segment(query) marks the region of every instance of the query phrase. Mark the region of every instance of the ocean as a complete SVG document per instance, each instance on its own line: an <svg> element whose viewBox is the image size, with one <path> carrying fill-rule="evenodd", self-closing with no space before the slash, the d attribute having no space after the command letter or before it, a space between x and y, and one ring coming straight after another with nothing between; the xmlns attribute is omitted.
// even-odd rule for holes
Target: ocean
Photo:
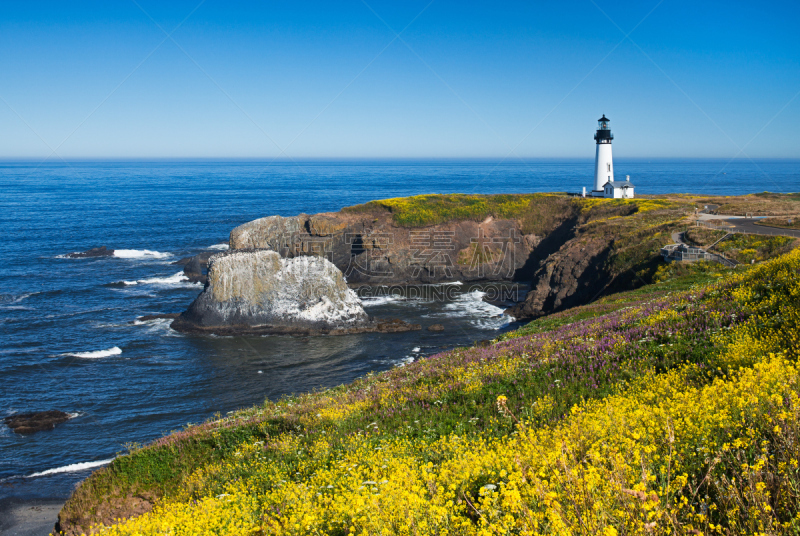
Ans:
<svg viewBox="0 0 800 536"><path fill-rule="evenodd" d="M430 193L517 193L592 189L593 160L577 160L489 161L140 161L0 162L0 418L16 413L57 409L73 414L73 418L51 430L21 437L0 424L0 502L30 499L64 500L79 481L132 444L145 443L191 423L288 394L339 385L367 373L399 366L452 347L494 337L517 324L499 315L503 309L482 300L486 286L455 285L445 301L382 295L365 300L368 313L426 324L443 323L447 329L440 333L368 334L333 337L223 337L182 335L170 331L167 321L136 322L140 315L183 311L203 287L182 280L176 259L210 249L223 250L231 228L262 216L332 211L374 199ZM741 194L765 191L781 192L800 191L800 160L627 160L615 161L617 179L630 175L638 194L669 193ZM66 259L64 254L103 245L118 251L114 258Z"/></svg>

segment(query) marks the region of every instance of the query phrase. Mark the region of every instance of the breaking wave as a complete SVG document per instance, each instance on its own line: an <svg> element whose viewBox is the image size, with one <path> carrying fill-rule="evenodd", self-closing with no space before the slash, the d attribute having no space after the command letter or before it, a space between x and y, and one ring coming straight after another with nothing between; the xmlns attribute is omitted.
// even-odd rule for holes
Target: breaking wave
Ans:
<svg viewBox="0 0 800 536"><path fill-rule="evenodd" d="M218 243L220 244L215 244L208 247L207 249L212 250L221 250L221 251L230 249L229 248L229 244L227 243Z"/></svg>
<svg viewBox="0 0 800 536"><path fill-rule="evenodd" d="M119 249L114 249L114 257L129 259L161 259L171 257L172 253L167 253L155 251L147 250Z"/></svg>
<svg viewBox="0 0 800 536"><path fill-rule="evenodd" d="M103 350L84 352L77 352L60 354L61 356L68 357L74 357L91 359L95 359L107 357L115 355L119 355L123 352L120 348L115 346L109 349Z"/></svg>
<svg viewBox="0 0 800 536"><path fill-rule="evenodd" d="M171 276L161 277L156 277L132 281L123 281L122 283L127 286L139 285L140 284L163 285L167 286L176 285L200 285L200 282L195 283L189 282L189 278L182 271L176 273Z"/></svg>
<svg viewBox="0 0 800 536"><path fill-rule="evenodd" d="M403 296L397 295L386 295L384 296L378 296L360 298L364 307L378 306L383 305L390 303L401 301L405 299Z"/></svg>
<svg viewBox="0 0 800 536"><path fill-rule="evenodd" d="M110 458L110 459L72 464L35 473L27 476L29 478L39 477L53 474L77 472L106 465L112 462L116 458Z"/></svg>
<svg viewBox="0 0 800 536"><path fill-rule="evenodd" d="M174 319L170 318L166 319L162 318L147 320L134 320L133 325L140 326L148 333L170 336L180 337L181 334L171 329L171 325Z"/></svg>
<svg viewBox="0 0 800 536"><path fill-rule="evenodd" d="M476 290L459 295L453 302L444 305L442 313L429 316L438 316L454 318L470 318L469 323L480 329L493 330L499 329L504 327L514 320L513 317L503 314L504 310L483 300L486 292L479 290Z"/></svg>

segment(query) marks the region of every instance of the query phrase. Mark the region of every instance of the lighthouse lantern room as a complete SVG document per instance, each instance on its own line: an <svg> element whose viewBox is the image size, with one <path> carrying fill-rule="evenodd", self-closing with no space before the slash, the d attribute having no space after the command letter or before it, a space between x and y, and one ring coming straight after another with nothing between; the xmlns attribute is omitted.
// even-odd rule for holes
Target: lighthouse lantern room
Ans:
<svg viewBox="0 0 800 536"><path fill-rule="evenodd" d="M592 195L603 197L605 196L605 187L606 183L613 183L614 179L613 168L611 144L613 137L609 127L609 120L604 114L598 121L598 128L594 137L596 141L596 154L594 184Z"/></svg>

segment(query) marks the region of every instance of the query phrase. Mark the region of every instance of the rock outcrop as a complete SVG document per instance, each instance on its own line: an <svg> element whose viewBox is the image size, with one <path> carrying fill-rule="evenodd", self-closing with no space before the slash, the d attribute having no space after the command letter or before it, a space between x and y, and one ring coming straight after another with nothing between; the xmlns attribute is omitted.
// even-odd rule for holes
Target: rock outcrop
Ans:
<svg viewBox="0 0 800 536"><path fill-rule="evenodd" d="M518 220L487 218L481 222L468 220L452 221L432 226L412 228L398 226L393 223L390 214L364 214L326 213L290 217L270 216L246 223L234 229L230 236L231 251L243 249L271 249L288 258L312 255L325 257L344 273L349 284L437 283L457 280L464 281L527 279L532 275L525 262L541 238L535 234L524 234Z"/></svg>
<svg viewBox="0 0 800 536"><path fill-rule="evenodd" d="M224 334L250 334L273 333L302 334L342 334L372 331L406 331L420 327L402 322L373 321L369 318L355 292L348 287L341 271L323 257L306 256L284 259L276 251L260 250L241 250L216 254L210 260L207 285L201 295L171 325L177 331Z"/></svg>
<svg viewBox="0 0 800 536"><path fill-rule="evenodd" d="M41 431L52 430L57 425L69 420L70 415L64 412L56 410L45 411L13 415L5 418L4 423L16 433L21 434L29 434Z"/></svg>
<svg viewBox="0 0 800 536"><path fill-rule="evenodd" d="M662 261L659 255L660 247L671 238L671 233L682 226L682 212L675 208L638 214L624 213L619 217L612 212L609 218L609 209L625 210L628 206L610 204L607 209L604 205L573 220L568 220L542 240L538 248L531 256L531 265L534 269L530 291L524 300L505 312L518 319L534 318L591 302L611 292L632 289L647 283Z"/></svg>
<svg viewBox="0 0 800 536"><path fill-rule="evenodd" d="M97 247L81 252L75 252L64 255L69 258L82 258L103 257L107 257L114 256L115 249L108 249L106 246Z"/></svg>
<svg viewBox="0 0 800 536"><path fill-rule="evenodd" d="M212 252L203 252L190 258L184 265L184 274L190 282L197 282L205 284L207 280L207 271L210 258L216 253Z"/></svg>
<svg viewBox="0 0 800 536"><path fill-rule="evenodd" d="M631 288L643 283L636 276L637 271L658 262L658 250L663 239L661 233L670 232L683 216L683 209L676 205L640 213L636 202L604 202L553 197L541 200L518 218L500 219L489 216L482 221L455 219L439 224L420 227L401 226L394 222L392 212L380 211L364 212L345 210L341 212L289 217L270 216L243 224L230 232L230 249L267 248L279 252L283 257L324 256L344 273L350 285L442 283L449 281L522 281L531 285L531 290L522 302L506 311L517 319L533 318L589 302L614 289Z"/></svg>
<svg viewBox="0 0 800 536"><path fill-rule="evenodd" d="M534 318L557 311L587 303L600 296L613 279L613 274L606 269L606 262L611 250L610 241L600 238L591 240L570 240L540 263L532 279L532 288L523 301L505 311L506 313L518 319Z"/></svg>

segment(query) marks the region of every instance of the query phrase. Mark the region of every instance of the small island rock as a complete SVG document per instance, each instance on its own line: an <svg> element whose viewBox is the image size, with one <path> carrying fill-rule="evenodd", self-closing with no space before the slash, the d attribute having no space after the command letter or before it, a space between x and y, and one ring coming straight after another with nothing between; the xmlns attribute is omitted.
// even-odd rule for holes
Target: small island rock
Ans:
<svg viewBox="0 0 800 536"><path fill-rule="evenodd" d="M56 410L48 410L50 411L35 412L12 415L5 418L3 422L16 433L21 434L29 434L41 431L50 430L54 429L56 425L69 420L70 415L64 412Z"/></svg>
<svg viewBox="0 0 800 536"><path fill-rule="evenodd" d="M75 252L67 254L66 257L71 258L82 258L103 257L107 257L114 256L115 249L108 249L105 245L100 247L96 247L82 252Z"/></svg>
<svg viewBox="0 0 800 536"><path fill-rule="evenodd" d="M355 292L348 287L341 271L326 258L307 256L285 259L272 250L238 250L217 254L211 257L208 272L208 282L203 292L171 325L176 331L224 334L282 333L303 335L312 334L342 334L372 331L393 332L420 329L420 325L413 325L400 321L375 321L369 318Z"/></svg>

